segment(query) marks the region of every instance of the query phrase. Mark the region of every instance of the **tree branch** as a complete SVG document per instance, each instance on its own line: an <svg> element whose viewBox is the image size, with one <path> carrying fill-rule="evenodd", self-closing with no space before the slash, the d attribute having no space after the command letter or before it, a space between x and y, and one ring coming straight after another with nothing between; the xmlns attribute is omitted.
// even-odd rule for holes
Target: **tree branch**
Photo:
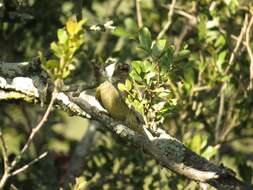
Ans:
<svg viewBox="0 0 253 190"><path fill-rule="evenodd" d="M249 190L253 188L243 183L235 177L235 174L229 169L222 166L218 166L210 162L204 158L198 155L186 147L179 141L160 129L160 136L154 138L146 129L147 136L138 133L132 130L125 124L114 120L105 113L94 97L81 94L80 97L74 97L69 94L68 97L65 93L61 92L56 96L56 103L65 111L69 112L73 115L77 115L86 118L91 118L98 121L107 126L107 129L123 138L133 142L139 147L149 154L160 163L160 165L176 173L184 176L190 179L200 182L207 183L220 190L228 190L232 189ZM6 89L1 87L1 80L0 82L0 91L5 91ZM10 85L15 87L15 83L11 83ZM31 84L30 88L35 88ZM37 98L35 95L31 97Z"/></svg>
<svg viewBox="0 0 253 190"><path fill-rule="evenodd" d="M169 12L168 13L168 19L165 25L159 34L158 33L157 39L161 39L168 30L170 26L172 21L172 17L174 12L174 8L176 3L176 0L172 0L172 1Z"/></svg>

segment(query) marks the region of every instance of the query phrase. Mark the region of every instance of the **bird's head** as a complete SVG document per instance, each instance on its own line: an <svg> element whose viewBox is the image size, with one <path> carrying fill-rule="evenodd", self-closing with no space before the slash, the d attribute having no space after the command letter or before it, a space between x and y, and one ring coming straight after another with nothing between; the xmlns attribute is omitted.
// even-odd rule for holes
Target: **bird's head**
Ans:
<svg viewBox="0 0 253 190"><path fill-rule="evenodd" d="M106 66L105 69L106 76L110 82L114 83L124 82L127 78L129 75L130 69L130 65L125 63L119 63L115 62Z"/></svg>

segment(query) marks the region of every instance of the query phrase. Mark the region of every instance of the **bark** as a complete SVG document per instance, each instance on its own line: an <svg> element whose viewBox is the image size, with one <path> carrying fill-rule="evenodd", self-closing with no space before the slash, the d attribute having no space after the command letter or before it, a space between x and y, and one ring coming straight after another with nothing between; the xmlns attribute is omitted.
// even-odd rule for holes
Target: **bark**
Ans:
<svg viewBox="0 0 253 190"><path fill-rule="evenodd" d="M198 182L206 183L220 190L229 190L233 189L238 190L249 190L253 189L237 179L233 171L223 166L219 166L212 163L195 153L185 146L179 141L162 130L159 130L159 136L153 136L147 129L145 134L141 134L134 131L127 127L127 125L114 120L107 115L93 96L85 94L85 92L81 93L79 97L74 97L61 91L57 98L57 103L63 111L65 111L73 115L91 119L98 121L106 126L109 130L123 138L132 141L139 147L143 149L145 153L149 154L160 163L160 165L176 173ZM0 63L0 101L20 100L34 103L38 103L42 101L46 103L51 92L50 87L52 84L43 71L39 67L39 63L35 68L32 62L26 62L26 64L23 63L21 68L19 63L7 66L3 63ZM25 80L27 84L23 84Z"/></svg>

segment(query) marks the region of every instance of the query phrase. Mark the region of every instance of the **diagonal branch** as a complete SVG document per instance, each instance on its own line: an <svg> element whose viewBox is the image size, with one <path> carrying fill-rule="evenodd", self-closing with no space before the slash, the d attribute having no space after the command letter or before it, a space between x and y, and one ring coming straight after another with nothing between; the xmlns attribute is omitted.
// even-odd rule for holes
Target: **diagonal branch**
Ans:
<svg viewBox="0 0 253 190"><path fill-rule="evenodd" d="M168 19L165 25L159 34L158 33L157 39L161 39L165 34L168 30L172 22L172 17L173 15L176 2L176 0L172 0L172 1L169 12L168 13Z"/></svg>
<svg viewBox="0 0 253 190"><path fill-rule="evenodd" d="M246 43L246 46L250 61L250 65L249 69L250 73L250 80L249 89L252 89L253 87L253 54L250 43L251 34L253 23L253 15L252 13L246 32L246 38L245 36L246 40L245 39Z"/></svg>
<svg viewBox="0 0 253 190"><path fill-rule="evenodd" d="M252 188L243 183L235 177L234 172L223 166L218 166L210 162L204 158L198 155L185 146L179 141L160 129L160 136L154 138L151 134L147 135L151 138L148 138L144 135L136 132L127 127L124 123L115 121L104 112L99 109L97 104L91 104L90 98L87 102L87 98L67 96L65 93L60 92L56 98L56 103L60 105L63 110L67 111L71 111L72 115L91 118L98 121L106 126L108 130L127 140L131 141L141 148L147 153L157 160L160 165L176 173L184 176L190 179L200 182L207 183L220 190L228 190L232 189L247 190L253 189ZM0 90L5 90L0 85Z"/></svg>
<svg viewBox="0 0 253 190"><path fill-rule="evenodd" d="M217 166L211 163L204 158L200 156L193 152L182 144L181 142L167 134L163 131L159 137L154 137L151 139L147 138L144 136L133 131L126 126L120 123L115 121L106 114L100 111L96 108L91 106L82 98L70 97L71 101L75 103L82 109L85 111L93 118L104 124L107 128L123 138L127 139L135 143L138 147L142 147L146 152L153 156L162 166L186 177L193 180L201 182L210 184L218 189L226 190L235 189L249 190L251 189L237 179L232 171L222 166Z"/></svg>

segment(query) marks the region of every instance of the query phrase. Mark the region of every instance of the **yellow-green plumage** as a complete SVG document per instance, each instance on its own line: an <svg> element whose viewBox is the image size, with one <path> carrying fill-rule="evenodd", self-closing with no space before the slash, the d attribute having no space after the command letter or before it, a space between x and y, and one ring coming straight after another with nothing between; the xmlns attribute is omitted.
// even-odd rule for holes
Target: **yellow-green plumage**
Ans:
<svg viewBox="0 0 253 190"><path fill-rule="evenodd" d="M100 103L108 112L111 117L118 120L127 122L134 131L143 132L143 130L134 111L130 109L127 105L123 100L117 89L113 86L113 84L108 81L105 81L105 82L99 85L96 90L96 97Z"/></svg>

